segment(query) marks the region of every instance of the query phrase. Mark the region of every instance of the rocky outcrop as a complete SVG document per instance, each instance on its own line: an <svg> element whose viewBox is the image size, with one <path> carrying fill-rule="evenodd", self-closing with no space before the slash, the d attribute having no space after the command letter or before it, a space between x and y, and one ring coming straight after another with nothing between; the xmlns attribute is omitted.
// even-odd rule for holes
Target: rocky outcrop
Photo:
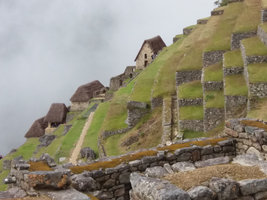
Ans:
<svg viewBox="0 0 267 200"><path fill-rule="evenodd" d="M49 146L56 137L55 135L43 135L43 136L39 138L40 144L39 143L38 147L45 147Z"/></svg>

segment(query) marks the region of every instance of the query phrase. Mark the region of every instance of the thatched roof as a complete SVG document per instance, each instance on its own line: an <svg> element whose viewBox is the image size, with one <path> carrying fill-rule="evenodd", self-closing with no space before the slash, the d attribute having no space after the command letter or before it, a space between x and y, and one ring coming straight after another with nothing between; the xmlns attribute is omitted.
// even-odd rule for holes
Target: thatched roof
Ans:
<svg viewBox="0 0 267 200"><path fill-rule="evenodd" d="M50 108L44 120L45 122L56 123L65 123L66 119L66 117L68 110L66 106L64 105L66 104L60 103L53 103Z"/></svg>
<svg viewBox="0 0 267 200"><path fill-rule="evenodd" d="M87 102L92 98L95 91L99 90L104 87L98 80L91 82L87 84L83 85L79 87L71 98L70 101L73 102Z"/></svg>
<svg viewBox="0 0 267 200"><path fill-rule="evenodd" d="M150 39L145 40L142 45L135 59L135 61L136 61L139 55L142 50L144 45L147 43L148 43L148 44L154 53L154 54L158 54L159 51L163 49L162 48L166 47L166 45L160 36L155 36L157 37L154 37Z"/></svg>
<svg viewBox="0 0 267 200"><path fill-rule="evenodd" d="M47 128L48 124L48 123L44 121L45 116L41 118L36 120L32 125L28 131L25 135L26 138L35 137L40 137L44 135L45 133L45 129Z"/></svg>

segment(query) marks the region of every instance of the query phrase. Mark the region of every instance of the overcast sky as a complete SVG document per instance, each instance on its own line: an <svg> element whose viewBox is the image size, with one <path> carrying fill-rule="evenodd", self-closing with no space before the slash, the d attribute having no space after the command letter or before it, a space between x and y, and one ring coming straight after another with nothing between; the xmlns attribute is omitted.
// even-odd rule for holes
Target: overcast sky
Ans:
<svg viewBox="0 0 267 200"><path fill-rule="evenodd" d="M134 59L143 41L160 34L167 45L171 45L173 36L182 33L183 27L195 24L197 19L210 16L210 12L214 7L213 0L78 0L0 0L0 106L0 154L5 154L25 142L24 135L30 127L34 120L45 115L53 102L63 102L69 105L69 100L78 86L98 79L108 87L110 77L121 74L127 65L134 65Z"/></svg>

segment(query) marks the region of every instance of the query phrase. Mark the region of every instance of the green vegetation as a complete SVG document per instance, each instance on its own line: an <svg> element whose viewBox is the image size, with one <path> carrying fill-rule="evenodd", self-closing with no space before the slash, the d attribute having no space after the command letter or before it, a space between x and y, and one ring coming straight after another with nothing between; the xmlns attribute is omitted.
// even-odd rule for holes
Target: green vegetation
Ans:
<svg viewBox="0 0 267 200"><path fill-rule="evenodd" d="M255 31L257 30L257 26L260 24L261 4L260 0L245 0L244 2L244 6L242 6L242 12L240 12L237 20L236 21L235 27L233 31L235 33L240 33L244 32Z"/></svg>
<svg viewBox="0 0 267 200"><path fill-rule="evenodd" d="M221 17L221 19L216 30L216 35L215 33L211 39L210 38L209 44L205 51L225 50L230 50L231 40L231 35L235 26L236 21L238 16L239 16L242 11L244 6L243 2L239 2L241 3L236 3L228 4L228 5L224 7L224 13Z"/></svg>
<svg viewBox="0 0 267 200"><path fill-rule="evenodd" d="M205 94L206 108L223 108L224 106L224 96L223 91L206 91Z"/></svg>
<svg viewBox="0 0 267 200"><path fill-rule="evenodd" d="M185 107L180 107L179 112L179 116L180 120L202 120L203 118L203 106L183 106Z"/></svg>
<svg viewBox="0 0 267 200"><path fill-rule="evenodd" d="M225 95L232 96L247 96L248 94L248 90L246 82L243 74L238 74L240 75L236 75L226 76L225 79L225 85L224 92L225 90Z"/></svg>
<svg viewBox="0 0 267 200"><path fill-rule="evenodd" d="M222 62L220 62L215 64L204 68L204 80L205 82L212 81L222 81L223 79L223 73Z"/></svg>
<svg viewBox="0 0 267 200"><path fill-rule="evenodd" d="M179 34L177 35L173 38L179 39L184 38L182 37L186 37L182 34Z"/></svg>
<svg viewBox="0 0 267 200"><path fill-rule="evenodd" d="M255 108L251 109L247 115L248 118L254 119L258 119L262 120L267 121L267 111L266 113L267 107L267 98L257 99L257 105L256 103Z"/></svg>
<svg viewBox="0 0 267 200"><path fill-rule="evenodd" d="M266 33L267 31L267 23L264 23L260 24L260 26Z"/></svg>
<svg viewBox="0 0 267 200"><path fill-rule="evenodd" d="M110 104L109 102L105 102L100 104L95 112L94 116L92 120L91 124L86 136L85 137L82 147L89 147L94 150L98 157L98 138L100 130L104 120L106 114L109 108Z"/></svg>
<svg viewBox="0 0 267 200"><path fill-rule="evenodd" d="M241 41L245 48L246 54L248 56L252 56L256 55L259 56L263 55L262 56L267 54L267 48L261 41L259 38L260 37L255 36L257 37L248 38Z"/></svg>
<svg viewBox="0 0 267 200"><path fill-rule="evenodd" d="M120 141L123 136L123 134L117 134L119 135L115 135L108 138L105 143L105 150L108 156L112 156L119 155L122 153L119 147L120 147L119 142L120 144Z"/></svg>
<svg viewBox="0 0 267 200"><path fill-rule="evenodd" d="M224 67L228 68L235 67L243 67L244 64L243 61L241 53L241 52L238 48L238 50L229 51L224 54Z"/></svg>
<svg viewBox="0 0 267 200"><path fill-rule="evenodd" d="M249 81L251 83L263 82L267 82L267 63L258 63L256 64L252 64L248 65L248 67Z"/></svg>
<svg viewBox="0 0 267 200"><path fill-rule="evenodd" d="M180 85L178 89L179 91L178 93L179 99L190 99L201 98L203 97L203 93L201 81L191 81L193 82L186 83L182 85Z"/></svg>
<svg viewBox="0 0 267 200"><path fill-rule="evenodd" d="M184 130L183 133L183 139L190 139L202 137L206 137L207 135L203 132L196 132L188 130Z"/></svg>

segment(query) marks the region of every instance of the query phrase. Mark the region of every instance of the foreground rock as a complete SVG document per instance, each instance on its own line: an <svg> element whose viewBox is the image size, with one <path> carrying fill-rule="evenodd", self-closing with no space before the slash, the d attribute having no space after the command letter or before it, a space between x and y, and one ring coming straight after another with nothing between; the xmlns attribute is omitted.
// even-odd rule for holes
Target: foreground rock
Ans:
<svg viewBox="0 0 267 200"><path fill-rule="evenodd" d="M80 152L81 156L81 158L86 158L88 160L92 160L96 159L96 153L89 147L84 147L86 148L82 148Z"/></svg>
<svg viewBox="0 0 267 200"><path fill-rule="evenodd" d="M86 195L76 190L71 188L71 189L66 190L62 191L54 191L46 192L45 194L51 198L53 200L69 200L67 199L72 200L88 200L92 199L90 198Z"/></svg>
<svg viewBox="0 0 267 200"><path fill-rule="evenodd" d="M198 186L194 188L193 188L188 191L189 194L191 199L194 200L212 200L216 199L216 194L212 190L207 187L203 186Z"/></svg>

